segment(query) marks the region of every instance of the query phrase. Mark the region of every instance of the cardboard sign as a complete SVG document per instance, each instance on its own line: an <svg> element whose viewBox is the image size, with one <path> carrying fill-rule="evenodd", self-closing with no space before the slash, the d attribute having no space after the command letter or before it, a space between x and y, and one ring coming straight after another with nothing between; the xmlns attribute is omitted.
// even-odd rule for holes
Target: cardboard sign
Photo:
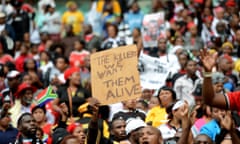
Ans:
<svg viewBox="0 0 240 144"><path fill-rule="evenodd" d="M164 85L168 75L169 75L169 71L170 69L168 63L161 62L159 58L152 57L142 53L139 58L138 67L139 68L141 84L142 88L151 89L158 89Z"/></svg>
<svg viewBox="0 0 240 144"><path fill-rule="evenodd" d="M103 104L110 104L119 102L140 97L141 93L141 90L139 74L137 67L138 63L137 52L137 47L134 45L127 45L129 46L120 47L92 54L90 59L91 63L91 75L92 93L93 97L95 97Z"/></svg>
<svg viewBox="0 0 240 144"><path fill-rule="evenodd" d="M160 13L156 13L145 15L143 21L142 26L142 30L141 28L142 34L143 44L144 48L155 47L157 47L157 43L160 36L165 35L165 29L166 29L164 17L164 12L158 12Z"/></svg>

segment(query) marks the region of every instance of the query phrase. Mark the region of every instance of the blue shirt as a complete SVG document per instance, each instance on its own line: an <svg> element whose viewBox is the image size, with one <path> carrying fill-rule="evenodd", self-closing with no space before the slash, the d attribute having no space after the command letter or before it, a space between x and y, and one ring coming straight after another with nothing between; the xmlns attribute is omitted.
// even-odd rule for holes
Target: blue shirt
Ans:
<svg viewBox="0 0 240 144"><path fill-rule="evenodd" d="M0 129L0 140L1 142L0 141L1 144L5 144L14 143L16 140L18 134L18 130L15 128L11 126L8 126L10 127L5 130L7 131L1 131Z"/></svg>
<svg viewBox="0 0 240 144"><path fill-rule="evenodd" d="M215 119L212 120L203 126L200 130L200 134L204 134L208 135L211 139L212 141L216 141L215 140L216 135L220 133L221 129L220 129L219 125Z"/></svg>
<svg viewBox="0 0 240 144"><path fill-rule="evenodd" d="M128 24L131 31L132 32L134 28L141 28L142 24L142 22L144 15L141 11L135 12L137 13L134 13L130 11L131 12L126 13L124 16L124 22Z"/></svg>

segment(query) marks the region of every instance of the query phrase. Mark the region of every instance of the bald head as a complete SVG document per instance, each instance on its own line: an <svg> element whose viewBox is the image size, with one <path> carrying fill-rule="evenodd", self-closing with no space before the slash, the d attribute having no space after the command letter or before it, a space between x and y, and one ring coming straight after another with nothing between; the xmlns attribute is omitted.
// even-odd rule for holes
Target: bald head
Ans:
<svg viewBox="0 0 240 144"><path fill-rule="evenodd" d="M205 134L201 134L197 135L198 136L194 139L194 143L202 143L213 144L213 141Z"/></svg>
<svg viewBox="0 0 240 144"><path fill-rule="evenodd" d="M163 140L162 139L161 133L160 130L159 130L156 128L151 126L147 126L143 128L142 128L139 133L139 143L142 144L146 143L151 144L161 144Z"/></svg>

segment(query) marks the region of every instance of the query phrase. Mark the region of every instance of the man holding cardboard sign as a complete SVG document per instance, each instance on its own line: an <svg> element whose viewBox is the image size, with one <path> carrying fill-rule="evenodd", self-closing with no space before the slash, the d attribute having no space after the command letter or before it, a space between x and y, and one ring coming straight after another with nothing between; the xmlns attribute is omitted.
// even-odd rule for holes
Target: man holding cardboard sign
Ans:
<svg viewBox="0 0 240 144"><path fill-rule="evenodd" d="M134 45L131 45L112 49L101 52L96 53L91 55L91 68L92 90L92 95L100 100L101 104L112 104L118 102L124 101L137 98L141 96L141 89L139 77L139 73L137 67L138 60L137 55L137 47Z"/></svg>

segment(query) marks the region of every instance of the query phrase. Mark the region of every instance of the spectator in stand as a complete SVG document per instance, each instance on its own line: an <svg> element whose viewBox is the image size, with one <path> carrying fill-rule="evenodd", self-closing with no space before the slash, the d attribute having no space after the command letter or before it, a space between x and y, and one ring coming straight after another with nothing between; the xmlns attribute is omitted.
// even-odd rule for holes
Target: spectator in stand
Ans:
<svg viewBox="0 0 240 144"><path fill-rule="evenodd" d="M161 105L159 105L155 107L150 110L149 111L145 120L146 123L150 124L155 127L159 127L158 126L167 122L167 116L166 109L170 104L175 102L176 100L176 94L174 90L170 88L163 86L165 87L160 88L160 89L157 96L158 100L160 104Z"/></svg>
<svg viewBox="0 0 240 144"><path fill-rule="evenodd" d="M51 4L46 6L47 12L45 19L43 21L43 27L41 29L42 32L48 32L49 36L51 39L51 40L55 41L59 41L60 39L61 23L61 18L60 14L56 11L55 10L55 6L56 8L55 4Z"/></svg>
<svg viewBox="0 0 240 144"><path fill-rule="evenodd" d="M77 3L73 1L69 1L69 3L68 1L66 5L68 9L68 10L64 12L64 14L62 16L62 21L63 27L67 25L71 25L73 27L73 31L74 35L79 35L82 31L82 25L84 21L84 17L82 13L78 9Z"/></svg>
<svg viewBox="0 0 240 144"><path fill-rule="evenodd" d="M86 132L83 127L80 123L73 123L69 125L68 124L67 130L70 134L77 137L80 142L78 143L81 144L85 144L86 138Z"/></svg>
<svg viewBox="0 0 240 144"><path fill-rule="evenodd" d="M48 69L54 66L53 63L50 58L51 58L49 53L46 51L42 51L40 54L40 65L39 69L41 70L43 77L45 77L45 75Z"/></svg>
<svg viewBox="0 0 240 144"><path fill-rule="evenodd" d="M23 6L23 1L21 0L17 0L14 2L15 12L12 16L12 22L11 24L16 34L16 36L15 40L18 41L22 41L23 39L23 37L24 33L29 32L30 32L30 22L32 18L33 17L30 17L28 13L25 11L21 10L22 4Z"/></svg>
<svg viewBox="0 0 240 144"><path fill-rule="evenodd" d="M191 94L193 91L197 83L198 84L201 80L201 78L198 73L197 68L197 62L196 62L193 60L188 60L186 63L186 68L185 66L186 72L186 74L180 77L175 81L174 85L174 89L177 94L177 98L182 100L186 100L187 101L189 105L193 106L195 104L194 97L191 96Z"/></svg>
<svg viewBox="0 0 240 144"><path fill-rule="evenodd" d="M124 16L124 22L128 24L131 32L135 29L133 28L141 28L142 22L144 16L140 9L140 8L137 1L136 1L132 3L129 10Z"/></svg>
<svg viewBox="0 0 240 144"><path fill-rule="evenodd" d="M62 43L64 44L65 48L65 52L64 56L66 57L70 57L69 56L74 47L74 45L73 41L77 41L79 38L79 37L74 35L73 29L72 25L67 25L64 27L65 33L62 37Z"/></svg>
<svg viewBox="0 0 240 144"><path fill-rule="evenodd" d="M149 111L153 108L159 106L160 104L157 96L152 96L149 101L148 106Z"/></svg>
<svg viewBox="0 0 240 144"><path fill-rule="evenodd" d="M219 7L214 8L213 10L214 16L213 21L211 27L212 30L215 36L219 35L218 34L217 29L217 24L219 23L223 23L223 25L224 25L228 24L226 20L224 20L224 8L219 6Z"/></svg>
<svg viewBox="0 0 240 144"><path fill-rule="evenodd" d="M85 46L86 50L88 50L90 52L95 52L99 50L101 43L102 42L100 37L96 36L93 32L92 27L90 24L85 24L83 28L84 34L83 32L83 36L82 36L86 44Z"/></svg>
<svg viewBox="0 0 240 144"><path fill-rule="evenodd" d="M108 38L103 42L101 46L101 50L106 50L111 48L115 48L117 47L126 45L126 42L125 41L120 39L118 36L118 27L115 25L111 24L110 23L107 27Z"/></svg>
<svg viewBox="0 0 240 144"><path fill-rule="evenodd" d="M8 35L11 39L15 40L16 36L15 32L12 26L7 23L6 22L6 15L2 12L0 12L0 25L1 27L0 32L1 36L5 30L6 31Z"/></svg>
<svg viewBox="0 0 240 144"><path fill-rule="evenodd" d="M14 143L16 139L18 134L18 130L15 128L10 124L11 121L10 116L10 112L9 114L8 110L10 107L10 105L5 103L2 108L0 119L0 132L1 144L5 144Z"/></svg>
<svg viewBox="0 0 240 144"><path fill-rule="evenodd" d="M7 53L7 48L5 44L4 43L4 39L2 38L0 38L0 63L5 64L6 62L10 62L14 63L14 60L12 56Z"/></svg>
<svg viewBox="0 0 240 144"><path fill-rule="evenodd" d="M29 143L29 142L33 144L33 143L37 143L42 144L42 141L37 138L36 135L37 126L36 122L33 117L30 113L23 113L19 118L17 122L17 126L20 133L17 138L15 142L17 144L25 143Z"/></svg>
<svg viewBox="0 0 240 144"><path fill-rule="evenodd" d="M45 106L36 106L32 108L31 112L33 117L36 122L36 123L38 126L38 127L42 129L44 134L43 133L43 138L45 139L41 139L42 141L50 144L52 140L51 138L51 134L52 124L48 123L47 122L46 111Z"/></svg>
<svg viewBox="0 0 240 144"><path fill-rule="evenodd" d="M20 55L16 58L15 62L16 68L19 72L23 72L24 70L24 63L26 59L31 58L31 57L28 52L28 51L30 48L23 44L22 43L20 50Z"/></svg>
<svg viewBox="0 0 240 144"><path fill-rule="evenodd" d="M28 112L29 114L31 111L31 106L33 99L33 94L36 90L36 88L30 85L25 83L21 83L19 86L17 91L15 95L16 99L14 104L9 111L11 114L12 125L16 127L17 125L17 121L21 114Z"/></svg>
<svg viewBox="0 0 240 144"><path fill-rule="evenodd" d="M78 41L74 41L74 51L72 51L69 57L70 67L78 67L82 69L84 65L84 58L89 55L90 55L89 51L85 50L85 41L81 40L76 40Z"/></svg>
<svg viewBox="0 0 240 144"><path fill-rule="evenodd" d="M24 73L22 74L26 74L26 73L30 75L31 77L33 87L34 85L37 88L42 88L43 86L42 79L43 81L42 77L42 73L38 70L37 62L33 59L26 59L24 63Z"/></svg>
<svg viewBox="0 0 240 144"><path fill-rule="evenodd" d="M68 68L64 73L64 77L66 81L65 85L62 85L64 86L58 88L57 92L58 98L54 99L53 103L53 107L56 112L61 112L63 111L59 108L59 104L65 102L68 107L71 118L76 117L74 118L79 119L80 113L79 115L78 108L78 107L85 103L90 97L89 92L82 88L80 81L80 70L79 68L71 67L73 68Z"/></svg>

